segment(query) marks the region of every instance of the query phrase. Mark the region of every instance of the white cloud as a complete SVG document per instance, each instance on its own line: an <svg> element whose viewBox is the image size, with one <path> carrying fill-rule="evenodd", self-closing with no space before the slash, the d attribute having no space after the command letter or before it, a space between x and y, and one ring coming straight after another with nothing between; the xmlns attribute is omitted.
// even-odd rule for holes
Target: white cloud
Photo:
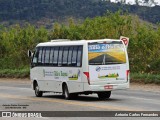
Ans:
<svg viewBox="0 0 160 120"><path fill-rule="evenodd" d="M135 4L135 0L126 0L127 5L128 3L131 4ZM160 0L155 0L155 2L159 3L156 5L160 5ZM111 2L122 1L120 0L111 0ZM141 2L144 0L139 0ZM143 5L147 5L145 4L140 4Z"/></svg>

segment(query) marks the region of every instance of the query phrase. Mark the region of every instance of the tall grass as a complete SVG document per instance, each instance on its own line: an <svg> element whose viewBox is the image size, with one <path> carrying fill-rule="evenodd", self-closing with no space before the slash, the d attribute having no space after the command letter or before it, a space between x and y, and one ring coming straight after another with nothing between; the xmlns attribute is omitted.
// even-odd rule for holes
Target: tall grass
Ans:
<svg viewBox="0 0 160 120"><path fill-rule="evenodd" d="M131 82L142 83L148 84L151 83L160 84L160 74L152 74L142 73L144 74L140 73L131 73L130 79L131 77Z"/></svg>
<svg viewBox="0 0 160 120"><path fill-rule="evenodd" d="M0 69L0 77L4 77L17 78L24 78L29 77L30 71L29 73L29 68L24 68L20 69Z"/></svg>

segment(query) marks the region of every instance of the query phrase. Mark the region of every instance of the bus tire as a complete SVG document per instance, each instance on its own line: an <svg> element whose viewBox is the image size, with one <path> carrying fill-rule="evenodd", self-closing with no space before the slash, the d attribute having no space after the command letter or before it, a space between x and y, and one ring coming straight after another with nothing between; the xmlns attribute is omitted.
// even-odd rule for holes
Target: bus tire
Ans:
<svg viewBox="0 0 160 120"><path fill-rule="evenodd" d="M70 94L68 89L67 85L64 85L63 90L63 94L66 100L70 100L72 95Z"/></svg>
<svg viewBox="0 0 160 120"><path fill-rule="evenodd" d="M100 100L101 99L102 100L110 98L111 94L111 91L106 91L108 92L101 92L97 93Z"/></svg>
<svg viewBox="0 0 160 120"><path fill-rule="evenodd" d="M35 89L35 93L36 97L42 97L43 93L43 92L39 90L39 87L37 83L36 82Z"/></svg>

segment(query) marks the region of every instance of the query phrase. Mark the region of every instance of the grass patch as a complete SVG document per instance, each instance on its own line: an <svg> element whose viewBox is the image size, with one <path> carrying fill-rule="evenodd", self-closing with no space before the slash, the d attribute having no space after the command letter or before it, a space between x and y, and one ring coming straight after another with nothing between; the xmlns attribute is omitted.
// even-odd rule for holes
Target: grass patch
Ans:
<svg viewBox="0 0 160 120"><path fill-rule="evenodd" d="M24 78L29 77L30 71L30 69L28 68L25 68L21 69L0 69L0 77L5 77L18 78Z"/></svg>
<svg viewBox="0 0 160 120"><path fill-rule="evenodd" d="M152 74L142 73L144 74L140 73L131 73L130 78L131 78L131 82L143 83L147 84L151 83L160 84L160 74Z"/></svg>

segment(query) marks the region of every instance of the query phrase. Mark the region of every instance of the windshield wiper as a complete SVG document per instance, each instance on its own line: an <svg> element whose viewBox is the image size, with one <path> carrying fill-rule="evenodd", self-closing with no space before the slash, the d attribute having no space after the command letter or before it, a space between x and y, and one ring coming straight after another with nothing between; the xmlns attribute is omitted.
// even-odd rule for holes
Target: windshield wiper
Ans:
<svg viewBox="0 0 160 120"><path fill-rule="evenodd" d="M102 65L105 65L105 54L103 57Z"/></svg>
<svg viewBox="0 0 160 120"><path fill-rule="evenodd" d="M102 65L102 63L89 63L89 65Z"/></svg>
<svg viewBox="0 0 160 120"><path fill-rule="evenodd" d="M104 64L124 64L124 62L107 62Z"/></svg>

